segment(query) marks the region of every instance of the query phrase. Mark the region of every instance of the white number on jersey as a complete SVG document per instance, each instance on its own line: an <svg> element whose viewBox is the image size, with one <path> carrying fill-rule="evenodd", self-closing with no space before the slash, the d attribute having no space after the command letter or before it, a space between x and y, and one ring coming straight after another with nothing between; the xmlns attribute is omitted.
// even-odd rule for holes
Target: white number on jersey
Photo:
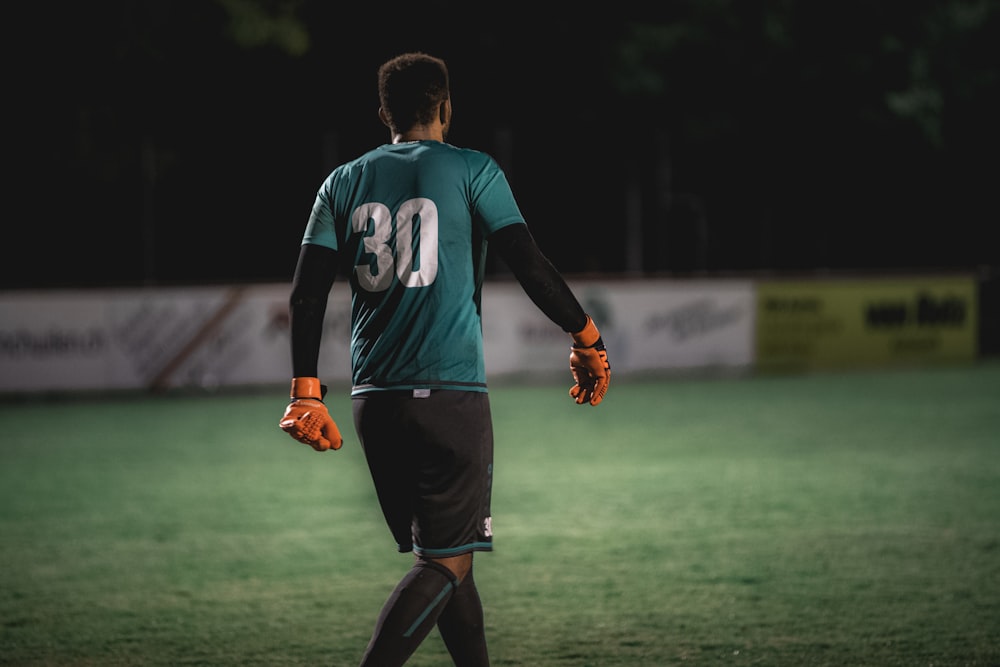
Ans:
<svg viewBox="0 0 1000 667"><path fill-rule="evenodd" d="M375 257L374 272L372 263L355 266L360 286L365 290L375 292L387 290L391 282L393 264L401 283L407 287L429 286L436 279L438 264L438 215L434 202L426 198L417 198L405 201L396 213L395 258L390 243L392 232L392 214L384 204L372 202L361 205L352 213L352 230L363 235L364 251ZM367 235L369 220L372 224L372 235ZM414 239L414 230L419 224L419 232Z"/></svg>

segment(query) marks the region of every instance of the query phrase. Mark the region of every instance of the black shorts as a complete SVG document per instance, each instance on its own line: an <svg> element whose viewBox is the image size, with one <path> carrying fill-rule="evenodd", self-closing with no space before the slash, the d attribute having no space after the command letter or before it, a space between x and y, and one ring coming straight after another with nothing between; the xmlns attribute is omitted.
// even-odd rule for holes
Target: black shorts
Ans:
<svg viewBox="0 0 1000 667"><path fill-rule="evenodd" d="M493 455L493 433L488 393L471 391L435 390L421 399L417 391L376 391L354 396L353 413L356 431L362 444L383 514L400 552L411 551L427 558L442 558L474 551L492 551L491 498Z"/></svg>

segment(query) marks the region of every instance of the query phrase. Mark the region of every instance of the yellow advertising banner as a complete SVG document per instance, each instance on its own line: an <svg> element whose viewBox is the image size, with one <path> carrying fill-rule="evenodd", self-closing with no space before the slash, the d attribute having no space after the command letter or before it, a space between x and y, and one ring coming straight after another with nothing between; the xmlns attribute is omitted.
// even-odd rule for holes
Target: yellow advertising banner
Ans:
<svg viewBox="0 0 1000 667"><path fill-rule="evenodd" d="M826 280L758 283L755 334L756 363L762 370L805 370L973 361L977 355L978 323L976 282L972 276L903 279Z"/></svg>

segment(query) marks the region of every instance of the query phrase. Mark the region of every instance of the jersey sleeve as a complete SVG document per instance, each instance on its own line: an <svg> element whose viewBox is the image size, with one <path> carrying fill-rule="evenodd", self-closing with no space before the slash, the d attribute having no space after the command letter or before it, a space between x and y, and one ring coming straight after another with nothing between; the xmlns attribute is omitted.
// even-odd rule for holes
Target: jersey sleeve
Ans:
<svg viewBox="0 0 1000 667"><path fill-rule="evenodd" d="M334 185L339 173L335 170L322 185L317 193L309 219L306 226L302 241L302 245L310 244L323 246L335 250L340 250L335 224L333 193Z"/></svg>
<svg viewBox="0 0 1000 667"><path fill-rule="evenodd" d="M497 163L491 156L477 153L478 162L472 165L473 171L470 182L470 199L474 216L483 226L486 237L508 225L525 222L505 175Z"/></svg>

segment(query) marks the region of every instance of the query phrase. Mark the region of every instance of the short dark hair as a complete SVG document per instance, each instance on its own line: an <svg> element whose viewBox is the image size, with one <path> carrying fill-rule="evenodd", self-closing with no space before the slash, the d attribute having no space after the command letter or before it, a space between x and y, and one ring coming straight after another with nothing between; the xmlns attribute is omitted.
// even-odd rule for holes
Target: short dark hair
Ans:
<svg viewBox="0 0 1000 667"><path fill-rule="evenodd" d="M392 129L396 131L406 131L417 125L425 125L433 122L438 113L439 105L450 97L448 68L443 60L420 52L413 52L399 55L383 63L378 70L378 89L380 105Z"/></svg>

